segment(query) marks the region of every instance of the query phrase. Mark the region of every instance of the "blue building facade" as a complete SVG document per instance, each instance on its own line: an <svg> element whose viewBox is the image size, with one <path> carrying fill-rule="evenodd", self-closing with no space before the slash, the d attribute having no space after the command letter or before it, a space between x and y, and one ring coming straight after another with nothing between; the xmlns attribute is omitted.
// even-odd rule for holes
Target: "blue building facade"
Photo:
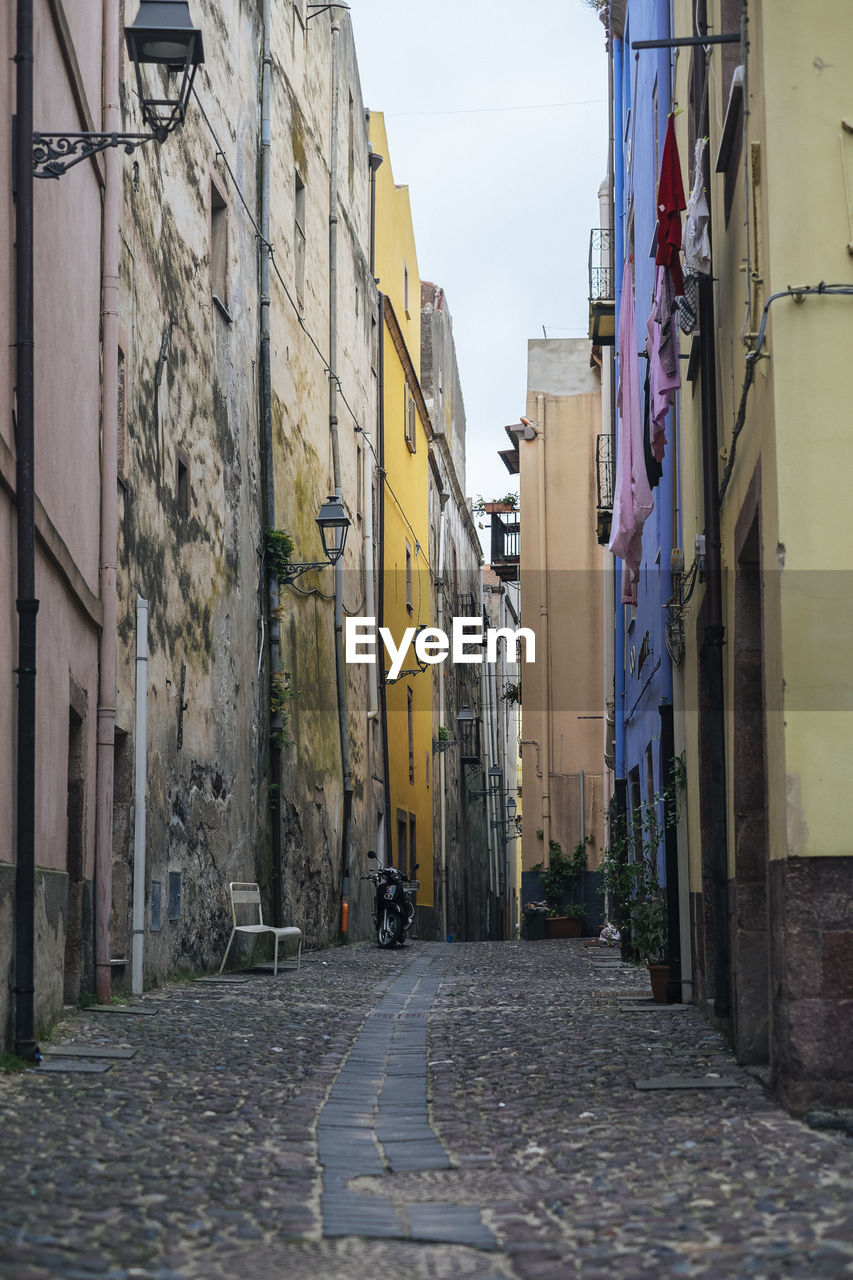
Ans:
<svg viewBox="0 0 853 1280"><path fill-rule="evenodd" d="M659 467L647 453L645 461L652 508L642 527L642 550L634 589L635 603L624 603L626 560L615 559L614 673L615 711L614 754L615 792L611 818L638 834L644 812L656 812L663 832L657 852L659 882L666 887L669 941L670 998L681 998L677 870L674 830L668 828L660 796L673 782L673 667L666 640L666 603L670 596L672 550L682 545L678 493L676 405L665 416L666 447ZM670 36L669 6L652 0L626 0L623 37L612 35L613 197L617 386L624 407L628 380L632 377L641 413L647 415L649 360L647 354L648 323L655 299L657 274L658 190L669 116L678 106L672 100L670 51L664 48L636 50L633 42L664 40ZM630 264L634 296L634 334L627 334L622 310L626 263ZM615 438L617 487L621 452L626 450L624 418L617 412ZM632 350L622 349L628 335L637 337ZM674 358L679 359L677 337ZM618 500L614 507L614 533Z"/></svg>

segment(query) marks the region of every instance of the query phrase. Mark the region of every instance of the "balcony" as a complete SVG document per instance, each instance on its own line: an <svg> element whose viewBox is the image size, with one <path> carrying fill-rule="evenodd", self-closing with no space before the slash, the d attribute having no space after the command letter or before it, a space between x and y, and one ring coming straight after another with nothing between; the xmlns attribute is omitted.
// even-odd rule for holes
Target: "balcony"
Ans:
<svg viewBox="0 0 853 1280"><path fill-rule="evenodd" d="M589 337L596 346L615 345L615 302L614 271L612 263L612 231L608 228L593 228L590 233L589 260Z"/></svg>
<svg viewBox="0 0 853 1280"><path fill-rule="evenodd" d="M520 514L518 510L508 509L501 511L492 509L500 504L487 504L486 508L491 518L491 568L502 581L517 582L519 578L520 552Z"/></svg>
<svg viewBox="0 0 853 1280"><path fill-rule="evenodd" d="M596 485L597 493L596 516L596 536L599 544L606 545L609 541L612 518L613 498L613 436L609 434L598 434L596 441Z"/></svg>

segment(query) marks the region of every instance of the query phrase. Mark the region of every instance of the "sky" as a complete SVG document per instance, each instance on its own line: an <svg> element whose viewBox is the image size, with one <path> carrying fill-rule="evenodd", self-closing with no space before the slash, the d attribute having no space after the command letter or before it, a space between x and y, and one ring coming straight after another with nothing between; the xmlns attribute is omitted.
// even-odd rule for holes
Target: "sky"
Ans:
<svg viewBox="0 0 853 1280"><path fill-rule="evenodd" d="M598 189L607 171L607 63L603 24L583 0L493 0L489 5L465 0L349 0L364 105L385 115L394 181L409 188L420 277L443 287L451 314L467 421L467 495L491 500L519 488L496 453L510 444L503 429L525 413L527 339L584 337L588 329L588 254L590 229L599 225Z"/></svg>

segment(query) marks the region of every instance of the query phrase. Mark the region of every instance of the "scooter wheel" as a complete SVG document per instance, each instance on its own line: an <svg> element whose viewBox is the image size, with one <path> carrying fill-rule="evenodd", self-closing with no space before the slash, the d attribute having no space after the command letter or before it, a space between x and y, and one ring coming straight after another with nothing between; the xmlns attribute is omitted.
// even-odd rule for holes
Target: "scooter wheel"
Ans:
<svg viewBox="0 0 853 1280"><path fill-rule="evenodd" d="M395 912L385 911L377 932L377 938L380 948L386 949L394 946L401 937L402 931L400 918Z"/></svg>

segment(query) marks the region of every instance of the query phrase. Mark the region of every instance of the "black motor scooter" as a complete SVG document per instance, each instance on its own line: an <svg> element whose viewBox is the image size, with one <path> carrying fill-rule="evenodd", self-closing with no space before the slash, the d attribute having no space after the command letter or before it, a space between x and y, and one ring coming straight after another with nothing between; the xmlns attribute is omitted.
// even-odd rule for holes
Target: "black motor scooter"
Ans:
<svg viewBox="0 0 853 1280"><path fill-rule="evenodd" d="M382 948L390 948L396 944L403 945L414 921L415 907L413 897L420 886L420 882L409 878L405 873L391 866L383 867L380 863L377 869L361 877L362 880L369 880L375 885L375 896L373 908L373 916L378 945ZM377 853L371 849L366 856L379 862Z"/></svg>

